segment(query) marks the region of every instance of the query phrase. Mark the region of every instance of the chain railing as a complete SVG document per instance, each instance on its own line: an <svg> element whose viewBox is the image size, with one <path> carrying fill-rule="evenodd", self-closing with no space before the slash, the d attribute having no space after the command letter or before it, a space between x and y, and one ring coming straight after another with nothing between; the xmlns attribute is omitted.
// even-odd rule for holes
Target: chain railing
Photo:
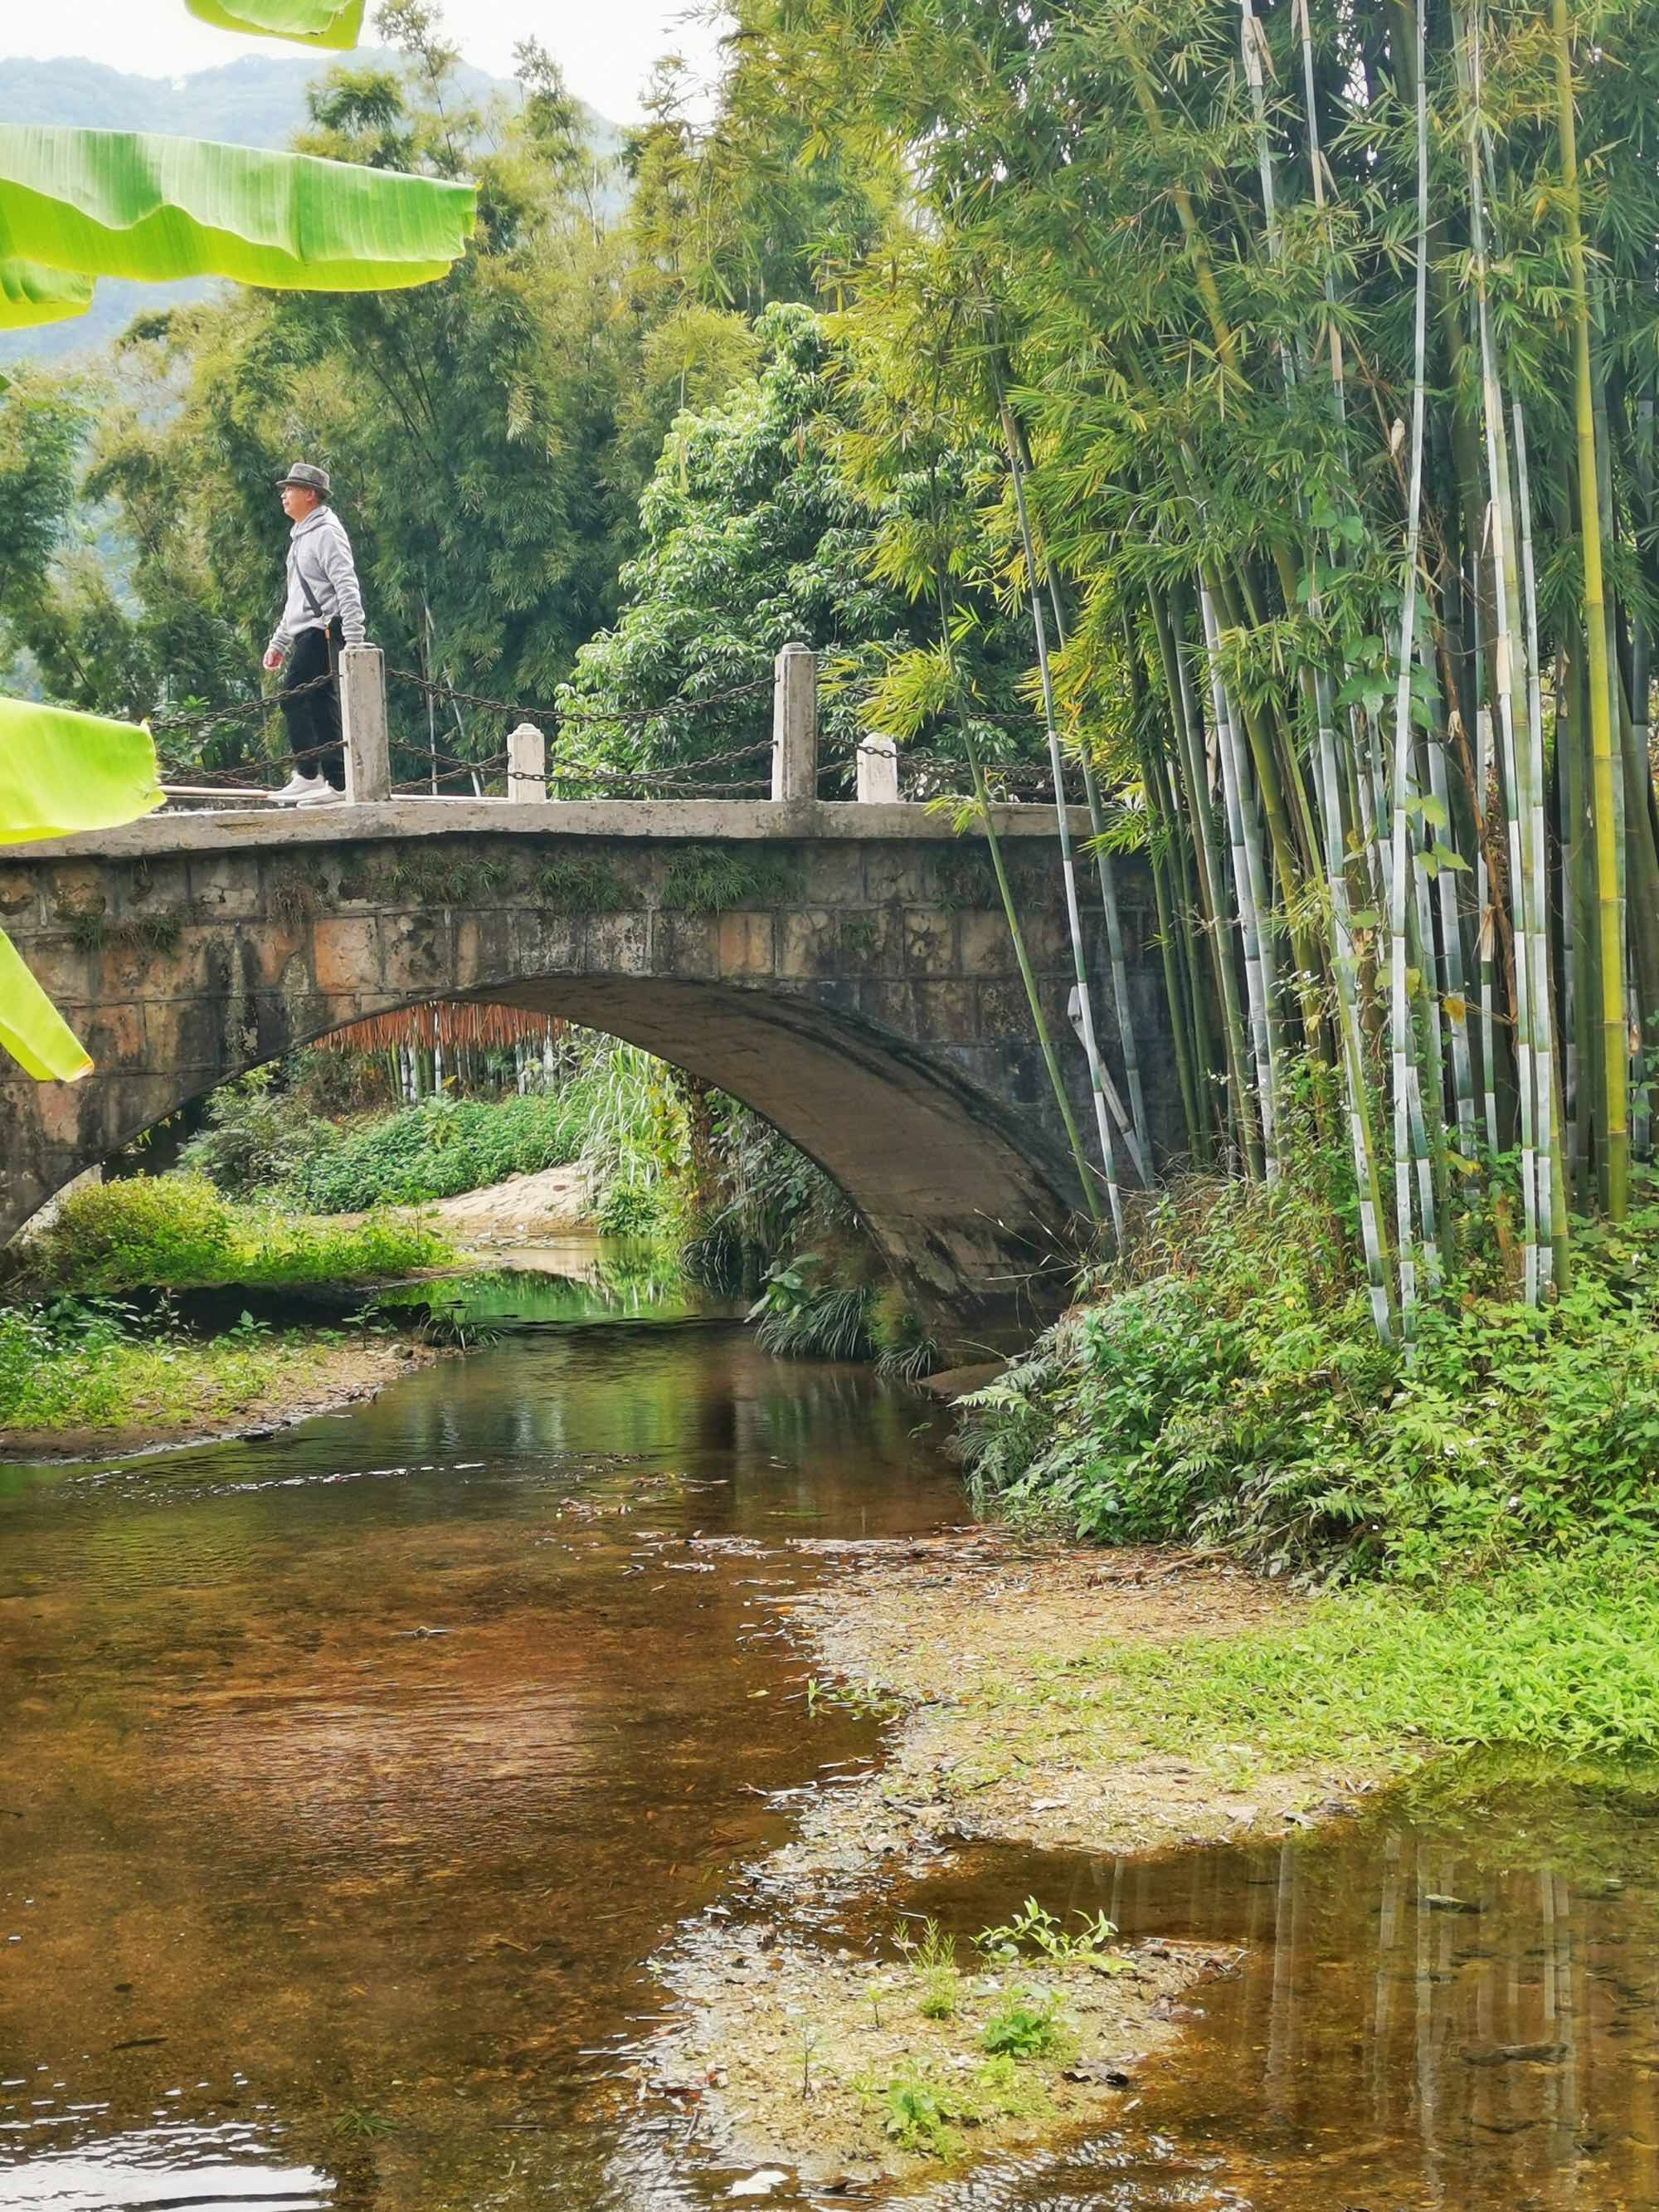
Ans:
<svg viewBox="0 0 1659 2212"><path fill-rule="evenodd" d="M487 799L516 803L602 799L815 801L823 793L872 805L972 802L973 787L966 761L953 754L902 747L881 737L820 744L815 653L792 644L778 653L773 674L647 708L605 707L566 698L538 702L505 699L386 665L377 647L343 647L337 672L237 705L152 716L149 726L157 736L203 733L264 716L337 680L347 800ZM559 741L589 731L694 729L704 718L757 702L772 692L771 732L691 757L623 767L575 757ZM276 781L336 750L326 743L274 753L229 768L192 767L163 787L171 796L230 804L274 799ZM426 706L506 722L505 741L480 754L441 747L430 724L424 737L392 737L387 707L387 681ZM983 765L987 796L997 804L1054 805L1050 770L1042 763L988 760ZM988 714L981 720L1010 729L1031 726L1031 719ZM392 778L393 759L419 759L419 776Z"/></svg>

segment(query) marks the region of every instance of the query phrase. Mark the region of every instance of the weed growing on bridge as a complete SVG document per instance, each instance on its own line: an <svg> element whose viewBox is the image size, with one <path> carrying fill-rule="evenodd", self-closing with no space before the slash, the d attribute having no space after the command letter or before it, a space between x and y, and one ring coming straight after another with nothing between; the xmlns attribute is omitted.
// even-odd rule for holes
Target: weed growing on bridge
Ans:
<svg viewBox="0 0 1659 2212"><path fill-rule="evenodd" d="M714 913L750 906L767 905L793 898L798 889L800 871L793 861L769 854L753 855L716 847L687 847L673 854L664 866L660 896L661 905L690 913Z"/></svg>
<svg viewBox="0 0 1659 2212"><path fill-rule="evenodd" d="M617 911L629 903L629 895L616 869L599 854L578 854L544 862L538 868L532 879L536 893L544 909L562 915L592 911Z"/></svg>
<svg viewBox="0 0 1659 2212"><path fill-rule="evenodd" d="M991 863L981 854L947 848L934 855L932 861L936 902L946 911L995 911L1000 909L1000 894Z"/></svg>
<svg viewBox="0 0 1659 2212"><path fill-rule="evenodd" d="M95 952L108 949L131 950L165 955L176 953L182 938L183 918L176 912L162 912L112 922L104 912L82 908L69 916L70 939L79 951Z"/></svg>
<svg viewBox="0 0 1659 2212"><path fill-rule="evenodd" d="M389 903L409 902L426 906L469 905L504 888L510 877L508 863L496 857L464 853L418 852L395 857L379 866L374 879L377 894Z"/></svg>

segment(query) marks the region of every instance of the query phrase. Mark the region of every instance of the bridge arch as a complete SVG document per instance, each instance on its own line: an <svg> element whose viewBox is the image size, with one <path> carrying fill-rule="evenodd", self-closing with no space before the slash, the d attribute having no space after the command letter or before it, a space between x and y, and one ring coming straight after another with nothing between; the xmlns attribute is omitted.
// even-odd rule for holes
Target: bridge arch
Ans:
<svg viewBox="0 0 1659 2212"><path fill-rule="evenodd" d="M332 809L297 821L246 816L175 817L0 860L0 918L94 1053L95 1075L73 1089L0 1079L0 1237L9 1235L64 1184L206 1090L352 1021L438 998L488 1000L564 1018L633 1042L741 1099L807 1153L847 1191L896 1277L959 1350L1008 1342L1052 1309L1073 1249L1075 1188L1002 920L960 841L911 807L571 804L544 808L484 801ZM1048 811L1010 809L1009 848L1039 981L1080 1089L1085 1075L1064 1023L1069 954ZM688 899L700 857L725 855L719 905ZM1136 927L1137 987L1156 988Z"/></svg>

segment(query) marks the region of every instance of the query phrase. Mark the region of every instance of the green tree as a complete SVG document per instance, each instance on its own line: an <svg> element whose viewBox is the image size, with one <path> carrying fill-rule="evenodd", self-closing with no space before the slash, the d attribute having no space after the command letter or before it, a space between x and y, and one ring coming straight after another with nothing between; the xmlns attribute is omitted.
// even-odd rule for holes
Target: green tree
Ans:
<svg viewBox="0 0 1659 2212"><path fill-rule="evenodd" d="M623 615L581 649L569 692L590 760L635 769L696 759L769 738L770 701L750 698L711 712L675 714L671 707L766 678L783 643L805 642L823 656L823 720L827 747L848 775L857 738L901 710L902 685L890 679L939 635L931 596L882 552L928 506L929 469L914 453L860 486L851 474L846 447L856 415L856 363L810 306L771 306L754 325L761 365L715 407L678 417L641 505L641 549L622 569ZM1036 735L1014 684L1025 670L1024 645L982 584L964 594L978 620L969 658L981 702L993 717L984 731L994 752L1017 757ZM948 702L934 696L907 714L907 735L933 731ZM723 771L739 781L766 777L766 763L748 759ZM954 453L945 457L957 493L972 470ZM648 718L627 723L604 720L606 708Z"/></svg>

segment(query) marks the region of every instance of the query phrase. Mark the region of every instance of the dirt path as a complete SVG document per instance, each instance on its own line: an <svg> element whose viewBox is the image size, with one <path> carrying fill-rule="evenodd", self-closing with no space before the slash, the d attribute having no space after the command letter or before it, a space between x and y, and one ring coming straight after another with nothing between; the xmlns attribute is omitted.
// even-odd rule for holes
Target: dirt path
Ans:
<svg viewBox="0 0 1659 2212"><path fill-rule="evenodd" d="M940 1538L833 1546L849 1563L809 1593L778 1601L812 1669L811 1695L857 1703L891 1715L885 1761L867 1780L813 1791L793 1839L754 1870L739 1894L683 1932L653 1964L683 2009L640 2063L641 2081L696 2117L702 2142L724 2163L776 2164L779 2178L848 2192L1109 2117L1146 2056L1170 2042L1205 1978L1230 1968L1233 1955L1198 1945L1109 1946L1112 1960L1055 1958L1029 1946L1014 1957L988 1955L957 1930L946 1969L950 2009L931 2016L927 1974L877 1935L853 1948L816 1929L853 1918L869 1930L893 1928L907 1887L973 1844L1128 1853L1268 1832L1342 1813L1381 1778L1378 1771L1275 1771L1247 1742L1194 1740L1178 1756L1137 1738L1112 1695L1111 1655L1196 1635L1229 1637L1293 1621L1299 1601L1224 1564L1175 1552L1081 1550L975 1528ZM988 2043L1012 2005L1050 2021L1052 2043L1005 2064Z"/></svg>
<svg viewBox="0 0 1659 2212"><path fill-rule="evenodd" d="M464 1248L491 1249L564 1234L592 1224L592 1206L586 1173L579 1165L565 1165L514 1177L491 1187L423 1204L418 1210L420 1218ZM343 1216L341 1222L367 1217Z"/></svg>

